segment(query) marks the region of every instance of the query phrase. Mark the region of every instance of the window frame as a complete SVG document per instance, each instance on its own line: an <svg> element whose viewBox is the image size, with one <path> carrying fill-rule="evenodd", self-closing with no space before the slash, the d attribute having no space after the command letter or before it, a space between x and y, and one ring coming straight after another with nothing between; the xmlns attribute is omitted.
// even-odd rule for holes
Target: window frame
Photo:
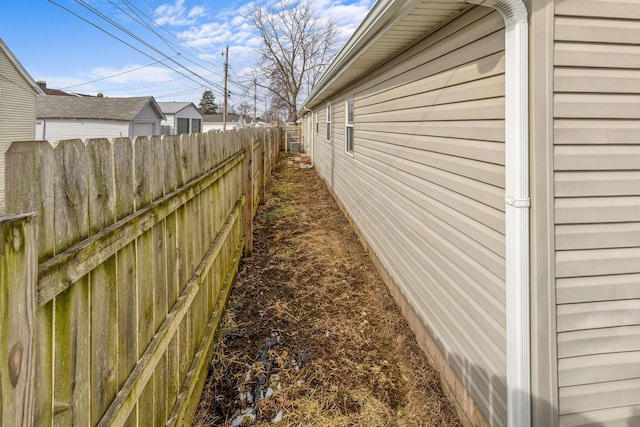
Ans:
<svg viewBox="0 0 640 427"><path fill-rule="evenodd" d="M189 118L181 117L177 117L176 120L176 130L175 134L178 135L186 133L190 133L190 120ZM186 123L186 132L183 130L185 130L184 126ZM182 128L181 126L182 123Z"/></svg>
<svg viewBox="0 0 640 427"><path fill-rule="evenodd" d="M355 103L354 98L348 98L345 103L345 151L349 154L353 155L354 149L354 133L355 111ZM351 105L351 114L348 113Z"/></svg>
<svg viewBox="0 0 640 427"><path fill-rule="evenodd" d="M191 121L191 133L201 133L202 131L202 120L198 118L192 118Z"/></svg>
<svg viewBox="0 0 640 427"><path fill-rule="evenodd" d="M326 141L330 142L331 140L331 111L332 113L331 103L327 103L326 106L326 133L325 138L326 136Z"/></svg>

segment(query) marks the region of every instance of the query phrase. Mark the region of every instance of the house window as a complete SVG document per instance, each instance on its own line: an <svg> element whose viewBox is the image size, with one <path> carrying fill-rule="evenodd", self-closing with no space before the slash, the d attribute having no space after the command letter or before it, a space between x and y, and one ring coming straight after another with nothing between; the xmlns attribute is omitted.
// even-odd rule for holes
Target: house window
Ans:
<svg viewBox="0 0 640 427"><path fill-rule="evenodd" d="M201 119L192 119L191 124L191 132L194 133L198 133L202 131L201 126Z"/></svg>
<svg viewBox="0 0 640 427"><path fill-rule="evenodd" d="M315 115L315 126L316 132L318 135L319 131L319 121L318 112L316 112Z"/></svg>
<svg viewBox="0 0 640 427"><path fill-rule="evenodd" d="M331 104L327 104L326 109L326 140L329 141L331 140Z"/></svg>
<svg viewBox="0 0 640 427"><path fill-rule="evenodd" d="M351 99L346 102L346 112L345 131L346 151L352 154L354 145L354 101L355 100Z"/></svg>
<svg viewBox="0 0 640 427"><path fill-rule="evenodd" d="M177 121L177 130L176 134L180 134L189 133L189 119L187 118L178 118Z"/></svg>

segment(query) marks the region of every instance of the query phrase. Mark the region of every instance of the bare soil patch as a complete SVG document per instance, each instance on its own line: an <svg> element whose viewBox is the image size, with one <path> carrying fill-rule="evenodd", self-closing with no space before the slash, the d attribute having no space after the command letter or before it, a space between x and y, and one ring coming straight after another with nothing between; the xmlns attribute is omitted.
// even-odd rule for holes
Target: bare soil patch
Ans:
<svg viewBox="0 0 640 427"><path fill-rule="evenodd" d="M231 293L222 327L218 334L218 346L194 422L196 426L260 425L317 426L460 426L452 406L444 396L436 373L416 344L415 339L356 236L315 171L291 168L284 158L277 167L264 204L259 209L255 225L253 256L243 260Z"/></svg>

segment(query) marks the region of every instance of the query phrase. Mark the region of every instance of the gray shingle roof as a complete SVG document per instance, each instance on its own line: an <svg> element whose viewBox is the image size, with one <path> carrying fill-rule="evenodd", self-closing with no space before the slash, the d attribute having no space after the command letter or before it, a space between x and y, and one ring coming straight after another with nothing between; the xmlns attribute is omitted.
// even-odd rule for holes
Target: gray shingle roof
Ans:
<svg viewBox="0 0 640 427"><path fill-rule="evenodd" d="M206 122L222 123L223 121L223 114L210 114L208 115L204 115L204 117L203 122L208 123ZM240 119L240 115L235 113L228 113L227 116L227 121L229 122L233 121L237 121Z"/></svg>
<svg viewBox="0 0 640 427"><path fill-rule="evenodd" d="M186 108L190 105L193 105L191 102L158 102L158 104L163 112L163 113L168 114L174 114ZM194 108L198 108L194 105Z"/></svg>
<svg viewBox="0 0 640 427"><path fill-rule="evenodd" d="M155 102L152 97L113 98L99 97L79 97L39 95L37 101L37 118L89 119L124 120L129 121L134 119L148 103Z"/></svg>

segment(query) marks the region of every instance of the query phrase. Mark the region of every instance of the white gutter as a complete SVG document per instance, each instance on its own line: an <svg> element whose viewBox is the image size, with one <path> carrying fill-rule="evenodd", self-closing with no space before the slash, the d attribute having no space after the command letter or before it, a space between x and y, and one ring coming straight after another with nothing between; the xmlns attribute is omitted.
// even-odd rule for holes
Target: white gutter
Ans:
<svg viewBox="0 0 640 427"><path fill-rule="evenodd" d="M529 194L529 169L528 60L528 17L526 7L521 0L467 0L472 3L493 8L501 13L505 21L505 105L506 217L506 315L507 349L507 414L508 426L513 427L518 426L527 427L531 426L530 349L530 293L529 214L530 201Z"/></svg>
<svg viewBox="0 0 640 427"><path fill-rule="evenodd" d="M326 99L317 99L318 95L324 91L341 76L341 75L358 56L369 47L383 34L391 28L409 11L423 0L377 0L367 15L346 43L309 93L305 101L305 105L313 107L326 101Z"/></svg>

